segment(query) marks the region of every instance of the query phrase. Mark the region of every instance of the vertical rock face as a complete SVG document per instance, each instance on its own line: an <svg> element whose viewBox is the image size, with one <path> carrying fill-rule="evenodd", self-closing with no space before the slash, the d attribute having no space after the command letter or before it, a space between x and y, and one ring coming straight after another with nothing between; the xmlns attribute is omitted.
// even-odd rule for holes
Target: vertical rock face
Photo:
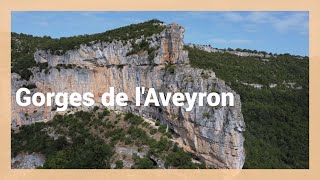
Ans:
<svg viewBox="0 0 320 180"><path fill-rule="evenodd" d="M65 92L69 93L76 92L80 93L93 92L95 101L99 106L101 95L111 87L115 87L115 93L124 92L129 96L128 106L123 107L117 106L108 108L128 112L132 112L139 115L159 120L170 127L180 136L179 143L186 150L194 154L205 162L209 166L215 168L242 168L245 157L243 144L244 140L243 135L245 125L241 110L240 96L229 87L211 71L191 68L189 64L188 52L184 50L183 35L184 29L176 24L166 25L165 31L147 38L143 37L135 41L148 40L149 46L157 49L154 56L151 60L147 51L143 51L127 56L132 49L131 42L114 41L110 43L99 42L89 46L81 45L79 49L67 51L64 55L53 55L48 52L39 50L34 55L35 62L48 62L50 69L41 71L37 68L33 68L33 76L29 81L21 80L17 74L12 74L12 128L36 122L49 120L57 113L54 106L50 107L45 106L41 107L30 106L26 107L21 107L16 104L15 93L22 85L33 84L37 85L31 92ZM211 107L206 105L202 106L195 105L192 111L186 112L187 106L178 107L173 105L156 107L157 106L135 106L135 87L155 88L156 92L208 92L232 92L235 96L235 103L233 107L225 106ZM79 110L87 110L85 106L77 108L69 106L68 111ZM144 95L140 100L144 102Z"/></svg>

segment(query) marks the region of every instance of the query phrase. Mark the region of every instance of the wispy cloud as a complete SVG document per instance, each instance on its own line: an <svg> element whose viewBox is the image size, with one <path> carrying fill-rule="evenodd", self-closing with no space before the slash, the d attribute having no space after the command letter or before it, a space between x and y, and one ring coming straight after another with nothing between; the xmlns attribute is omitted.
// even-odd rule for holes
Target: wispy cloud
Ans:
<svg viewBox="0 0 320 180"><path fill-rule="evenodd" d="M308 34L309 26L309 20L307 12L289 12L291 13L286 12L268 11L263 11L245 12L235 11L233 12L221 12L217 13L203 12L188 12L182 15L184 17L173 17L173 19L189 18L193 19L206 20L209 22L232 23L240 23L244 30L248 32L256 32L258 27L262 27L259 25L263 24L268 26L280 33L285 33L289 31L293 31L297 32L301 34Z"/></svg>
<svg viewBox="0 0 320 180"><path fill-rule="evenodd" d="M271 23L277 20L280 17L275 17L274 14L267 12L252 12L250 13L243 19L251 23L257 23L255 24L264 23Z"/></svg>
<svg viewBox="0 0 320 180"><path fill-rule="evenodd" d="M299 33L304 33L308 31L308 18L306 14L304 13L295 13L293 14L287 15L285 18L281 19L277 19L272 22L273 26L279 31L282 32L286 32L290 30L295 30L301 32Z"/></svg>
<svg viewBox="0 0 320 180"><path fill-rule="evenodd" d="M277 31L283 33L290 31L296 31L300 33L301 34L307 34L309 27L309 23L308 14L307 12L303 12L285 13L285 14L274 12L252 12L248 13L234 12L228 12L221 15L223 16L223 20L232 22L236 22L243 23L246 30L253 32L255 31L255 27L258 27L259 24L269 24L271 28L272 27Z"/></svg>
<svg viewBox="0 0 320 180"><path fill-rule="evenodd" d="M20 11L18 12L12 12L12 31L25 33L39 36L48 35L54 37L61 37L78 35L83 34L91 34L105 31L134 23L142 22L151 19L156 18L167 23L176 22L185 27L185 42L201 44L210 44L216 47L223 48L227 47L265 50L271 52L308 55L308 50L309 17L308 12L294 11L290 12L284 11L254 11L256 12L249 11L245 12L241 11L228 11L222 12L208 11L164 12L156 12L152 11L148 12L131 12L114 11L110 12L96 11L62 11L60 12Z"/></svg>

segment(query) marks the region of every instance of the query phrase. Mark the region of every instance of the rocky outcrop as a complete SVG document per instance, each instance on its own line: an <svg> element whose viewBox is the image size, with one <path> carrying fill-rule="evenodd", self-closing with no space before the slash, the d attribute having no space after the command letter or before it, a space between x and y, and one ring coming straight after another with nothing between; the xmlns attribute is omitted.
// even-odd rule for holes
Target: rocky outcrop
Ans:
<svg viewBox="0 0 320 180"><path fill-rule="evenodd" d="M35 84L36 88L32 91L49 92L77 92L81 93L90 92L94 93L96 104L100 105L101 95L111 87L115 87L116 93L125 92L129 98L128 106L124 107L116 106L108 108L125 112L132 112L142 116L160 120L164 124L173 129L181 138L181 146L201 159L210 167L217 168L242 168L245 158L243 133L245 125L241 110L240 96L225 84L223 80L218 79L212 71L197 69L193 68L189 65L188 52L184 50L183 35L184 29L176 24L168 25L162 33L147 37L142 37L136 40L136 44L143 39L147 40L150 46L156 49L154 57L150 59L150 54L142 50L134 54L126 56L132 49L132 42L114 41L110 43L100 42L90 45L81 45L79 49L67 51L64 55L54 55L47 51L38 50L34 55L35 62L48 63L49 69L40 72L39 68L32 68L33 76L28 82L20 80L17 74L12 74L12 128L36 122L49 120L57 113L54 108L45 106L41 107L19 107L15 102L15 91L24 84ZM185 111L187 107L178 107L173 105L157 107L156 106L140 107L135 106L135 87L155 88L156 92L232 92L235 96L235 107L224 107L196 106L189 112ZM86 106L77 108L69 107L68 111L79 110L87 110ZM145 97L140 97L143 102Z"/></svg>
<svg viewBox="0 0 320 180"><path fill-rule="evenodd" d="M33 169L41 167L43 167L45 160L45 159L44 155L36 153L28 154L24 153L20 153L22 154L19 154L15 157L11 159L11 165L13 169Z"/></svg>
<svg viewBox="0 0 320 180"><path fill-rule="evenodd" d="M257 52L258 53L250 52L240 51L232 50L222 49L214 48L210 46L202 45L191 44L187 44L187 46L194 48L196 48L207 52L218 53L228 53L233 54L238 56L249 57L258 57L263 58L278 57L275 55L273 55L261 53ZM262 59L262 61L268 61L268 59Z"/></svg>

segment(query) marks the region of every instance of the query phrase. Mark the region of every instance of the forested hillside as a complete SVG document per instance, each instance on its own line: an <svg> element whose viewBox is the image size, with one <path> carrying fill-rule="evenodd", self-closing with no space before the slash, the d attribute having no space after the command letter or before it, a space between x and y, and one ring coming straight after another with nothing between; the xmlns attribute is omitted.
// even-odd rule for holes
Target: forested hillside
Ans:
<svg viewBox="0 0 320 180"><path fill-rule="evenodd" d="M167 126L161 125L158 120L155 124L144 121L141 117L128 113L116 113L107 109L100 109L97 107L88 112L79 111L73 114L55 116L52 121L43 124L43 122L21 127L18 133L12 133L12 155L15 156L19 153L26 152L36 152L45 155L46 159L43 168L52 169L81 169L85 168L94 169L117 168L127 168L150 169L159 168L159 164L154 161L159 160L163 166L162 168L181 168L185 169L194 168L205 168L204 164L192 162L192 156L179 147L172 141L173 135L172 131L167 131ZM129 167L125 164L131 162L135 165ZM139 153L144 154L144 157L139 157ZM136 153L129 152L137 149ZM116 167L111 167L113 163Z"/></svg>
<svg viewBox="0 0 320 180"><path fill-rule="evenodd" d="M86 44L89 45L96 42L111 42L115 40L120 40L124 42L128 40L134 42L136 38L140 38L141 36L148 37L154 34L157 34L164 30L165 26L160 25L164 22L157 20L151 20L138 24L134 24L111 30L101 33L86 35L82 35L70 37L52 38L48 36L40 37L36 37L31 35L23 34L11 33L11 59L12 67L11 65L12 72L18 73L22 78L28 80L32 74L29 68L36 66L33 56L36 49L49 50L55 54L63 54L67 50L77 49L82 43L82 45Z"/></svg>
<svg viewBox="0 0 320 180"><path fill-rule="evenodd" d="M199 68L211 69L216 73L217 77L226 81L236 92L240 94L242 103L242 110L246 124L245 139L246 159L244 168L309 168L309 158L309 61L307 57L297 57L286 54L266 59L255 57L242 57L227 53L211 53L194 48L186 47L189 52L189 56L192 66Z"/></svg>

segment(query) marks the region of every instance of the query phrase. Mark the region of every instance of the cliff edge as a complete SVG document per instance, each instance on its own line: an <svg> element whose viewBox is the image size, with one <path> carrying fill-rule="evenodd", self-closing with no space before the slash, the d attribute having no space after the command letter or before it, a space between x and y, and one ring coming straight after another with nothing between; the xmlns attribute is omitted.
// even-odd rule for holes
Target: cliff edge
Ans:
<svg viewBox="0 0 320 180"><path fill-rule="evenodd" d="M56 112L54 107L37 107L33 106L21 107L15 103L15 92L23 86L34 85L31 92L65 92L69 93L76 92L82 93L87 92L94 92L96 105L100 105L101 95L111 87L115 87L115 93L124 92L129 96L128 106L124 107L116 106L108 108L124 112L129 112L146 117L159 120L173 130L179 137L180 146L205 162L208 167L234 169L242 169L245 159L244 141L243 132L245 128L245 124L241 109L240 96L235 92L220 79L216 77L214 72L208 70L196 69L190 66L187 52L184 48L183 38L184 34L184 28L176 24L162 25L165 29L160 33L128 40L114 40L110 42L97 41L89 44L82 44L78 48L58 54L54 53L49 50L39 50L34 53L34 59L38 64L42 63L49 64L46 69L35 67L31 69L33 76L28 80L22 80L18 74L12 73L12 128L52 119L55 114L62 112ZM186 107L178 107L173 105L157 107L153 106L135 106L135 87L153 88L158 92L209 92L232 92L235 96L235 105L231 107L211 107L206 105L201 107L196 104L190 113L186 111ZM87 107L70 107L65 113L78 110L88 110ZM141 102L146 97L141 96Z"/></svg>

